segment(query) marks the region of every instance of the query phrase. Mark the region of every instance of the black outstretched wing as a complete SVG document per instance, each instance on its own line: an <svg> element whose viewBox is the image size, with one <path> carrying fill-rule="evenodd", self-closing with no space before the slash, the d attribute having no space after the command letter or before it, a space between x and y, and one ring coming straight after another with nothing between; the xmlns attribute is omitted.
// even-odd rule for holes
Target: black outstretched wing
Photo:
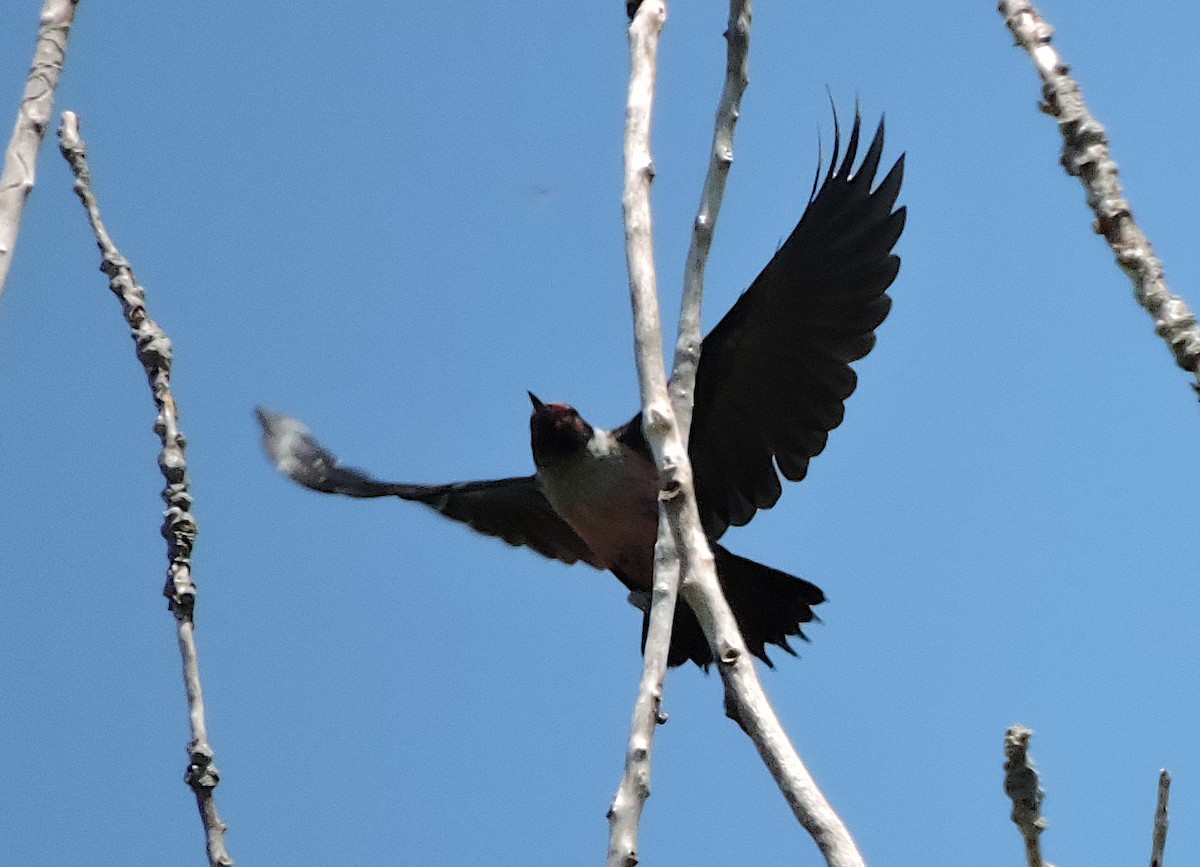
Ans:
<svg viewBox="0 0 1200 867"><path fill-rule="evenodd" d="M513 546L527 546L543 555L569 564L582 561L596 566L595 558L586 544L556 513L544 495L536 476L426 486L379 481L356 469L340 466L336 457L321 445L300 421L260 408L256 410L263 432L263 445L274 464L286 476L303 486L316 491L365 498L394 496L427 505L449 518L466 523L479 532L498 537Z"/></svg>
<svg viewBox="0 0 1200 867"><path fill-rule="evenodd" d="M840 143L836 132L831 166L794 231L745 293L703 342L695 390L695 403L689 448L701 517L710 538L718 538L729 525L745 525L758 510L773 507L782 492L777 472L796 482L806 475L809 459L823 451L828 432L842 423L845 401L857 386L850 363L865 356L875 344L874 331L890 310L890 299L885 293L898 272L899 259L891 252L905 224L905 208L894 210L903 172L902 156L875 189L871 189L883 150L884 128L882 121L857 171L851 174L859 145L861 120L857 113L844 158L838 163Z"/></svg>

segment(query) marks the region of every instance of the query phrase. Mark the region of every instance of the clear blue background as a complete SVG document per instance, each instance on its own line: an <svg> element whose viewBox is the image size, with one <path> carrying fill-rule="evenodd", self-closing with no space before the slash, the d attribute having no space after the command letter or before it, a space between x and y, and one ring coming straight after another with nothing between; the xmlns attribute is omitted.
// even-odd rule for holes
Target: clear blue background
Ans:
<svg viewBox="0 0 1200 867"><path fill-rule="evenodd" d="M389 478L441 482L529 472L526 390L575 403L598 425L621 424L636 408L619 198L627 47L622 3L171 4L82 2L56 110L80 111L107 223L177 347L175 377L201 534L196 552L201 659L229 848L242 865L565 865L601 863L639 670L639 618L612 577L513 550L408 504L326 499L284 483L258 451L255 403L301 416L342 458ZM872 864L1021 864L1000 770L1005 727L1028 723L1048 793L1046 855L1060 864L1146 863L1158 768L1175 771L1170 863L1200 861L1200 747L1196 744L1198 404L1091 224L1079 185L1058 167L1059 133L1036 108L1041 86L989 1L926 3L758 3L737 154L709 272L706 323L716 323L799 217L831 121L826 87L847 117L857 97L869 122L887 112L889 159L909 154L902 200L910 209L893 309L830 448L775 509L726 537L733 550L818 581L831 596L811 646L763 678L785 723ZM0 775L0 846L12 865L203 865L200 826L182 776L188 732L172 621L159 594L165 564L152 403L65 166L49 141L0 310ZM1199 304L1195 5L1058 2L1044 7L1097 115L1109 128L1128 194L1175 287ZM691 668L671 672L640 845L646 865L820 864L743 734L722 715L720 680ZM655 129L657 246L666 315L671 326L724 63L723 3L674 3L665 36ZM40 0L0 4L0 82L12 118L31 57Z"/></svg>

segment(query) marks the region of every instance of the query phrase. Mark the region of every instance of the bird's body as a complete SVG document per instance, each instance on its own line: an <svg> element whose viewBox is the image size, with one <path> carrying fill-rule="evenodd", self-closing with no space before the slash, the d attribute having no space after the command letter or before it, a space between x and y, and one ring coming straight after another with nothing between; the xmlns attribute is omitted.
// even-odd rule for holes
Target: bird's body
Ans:
<svg viewBox="0 0 1200 867"><path fill-rule="evenodd" d="M779 475L798 481L844 415L844 402L857 385L850 363L866 355L891 304L886 292L900 265L891 251L904 226L905 209L893 210L902 177L902 157L875 189L871 189L883 147L883 126L879 127L857 171L851 172L859 143L860 121L857 117L840 166L836 139L831 167L793 232L747 291L704 341L698 369L689 449L702 524L712 544L720 582L750 650L770 665L765 646L772 643L791 653L788 637L805 637L801 627L815 618L812 607L825 600L821 590L807 581L733 554L717 543L729 526L746 524L759 509L770 508L781 494ZM658 517L658 476L642 433L640 414L612 432L591 426L568 404L542 402L530 394L534 407L530 428L535 475L443 485L388 483L342 466L298 422L260 409L266 448L285 475L314 490L358 497L394 496L423 503L478 530L567 563L581 562L613 572L636 597L651 590ZM691 610L679 604L668 662L708 665L713 656Z"/></svg>
<svg viewBox="0 0 1200 867"><path fill-rule="evenodd" d="M580 448L565 452L539 452L538 427L549 427L541 436L552 435L552 426L539 424L539 420L553 421L557 415L572 418L573 409L563 404L550 404L541 416L535 410L531 433L538 480L547 499L554 510L588 546L599 567L613 571L632 591L650 591L653 574L653 550L657 534L658 512L658 478L653 462L629 448L609 431L589 427L590 434Z"/></svg>

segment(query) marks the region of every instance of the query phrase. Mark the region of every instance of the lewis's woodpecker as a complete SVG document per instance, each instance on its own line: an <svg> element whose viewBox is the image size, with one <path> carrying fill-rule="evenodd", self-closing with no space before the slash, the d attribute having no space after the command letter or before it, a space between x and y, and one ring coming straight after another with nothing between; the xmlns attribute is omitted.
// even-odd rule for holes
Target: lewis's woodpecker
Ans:
<svg viewBox="0 0 1200 867"><path fill-rule="evenodd" d="M815 584L733 554L717 543L728 527L745 525L758 510L773 507L782 492L779 476L798 482L844 416L844 403L858 382L849 364L865 356L875 344L875 330L891 308L886 292L898 272L899 259L891 252L904 227L906 210L895 206L903 174L903 156L872 190L885 139L882 121L855 172L862 120L857 116L842 159L837 134L828 173L817 179L804 214L784 244L704 342L697 372L689 447L701 520L713 548L719 580L751 652L770 665L765 646L772 643L792 654L788 636L806 639L801 627L815 618L813 607L826 598ZM296 421L259 408L266 449L282 473L311 490L365 498L389 496L420 502L477 530L569 564L579 561L612 572L644 606L651 588L658 515L658 477L643 434L640 414L611 432L590 425L569 404L544 403L530 393L533 409L530 425L535 474L497 480L428 485L384 482L344 466ZM714 659L694 614L681 599L676 612L669 663L678 666L689 659L706 668Z"/></svg>

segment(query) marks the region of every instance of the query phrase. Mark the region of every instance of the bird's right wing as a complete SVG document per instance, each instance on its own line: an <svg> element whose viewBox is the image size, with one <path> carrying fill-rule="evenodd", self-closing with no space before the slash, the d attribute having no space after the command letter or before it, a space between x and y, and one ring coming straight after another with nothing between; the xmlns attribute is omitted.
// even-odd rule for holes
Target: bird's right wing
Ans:
<svg viewBox="0 0 1200 867"><path fill-rule="evenodd" d="M581 561L598 567L595 556L586 544L552 508L535 476L435 485L419 485L379 481L356 469L340 466L336 457L321 445L298 420L260 408L256 411L263 433L263 445L272 461L281 473L301 485L315 491L340 494L357 498L396 497L425 504L448 518L466 523L478 532L497 537L514 546L526 546L543 555L570 564Z"/></svg>
<svg viewBox="0 0 1200 867"><path fill-rule="evenodd" d="M888 313L891 299L885 294L897 273L900 260L891 252L905 224L906 209L895 207L903 172L903 156L872 190L882 154L884 134L882 121L855 171L862 122L857 112L845 154L839 163L839 138L835 135L832 164L794 231L725 317L704 340L696 376L694 413L689 446L701 518L711 539L718 538L729 525L745 525L759 509L771 508L782 493L779 475L796 482L806 475L810 458L822 452L829 432L842 422L845 401L858 383L850 364L866 355L875 344L875 331Z"/></svg>

